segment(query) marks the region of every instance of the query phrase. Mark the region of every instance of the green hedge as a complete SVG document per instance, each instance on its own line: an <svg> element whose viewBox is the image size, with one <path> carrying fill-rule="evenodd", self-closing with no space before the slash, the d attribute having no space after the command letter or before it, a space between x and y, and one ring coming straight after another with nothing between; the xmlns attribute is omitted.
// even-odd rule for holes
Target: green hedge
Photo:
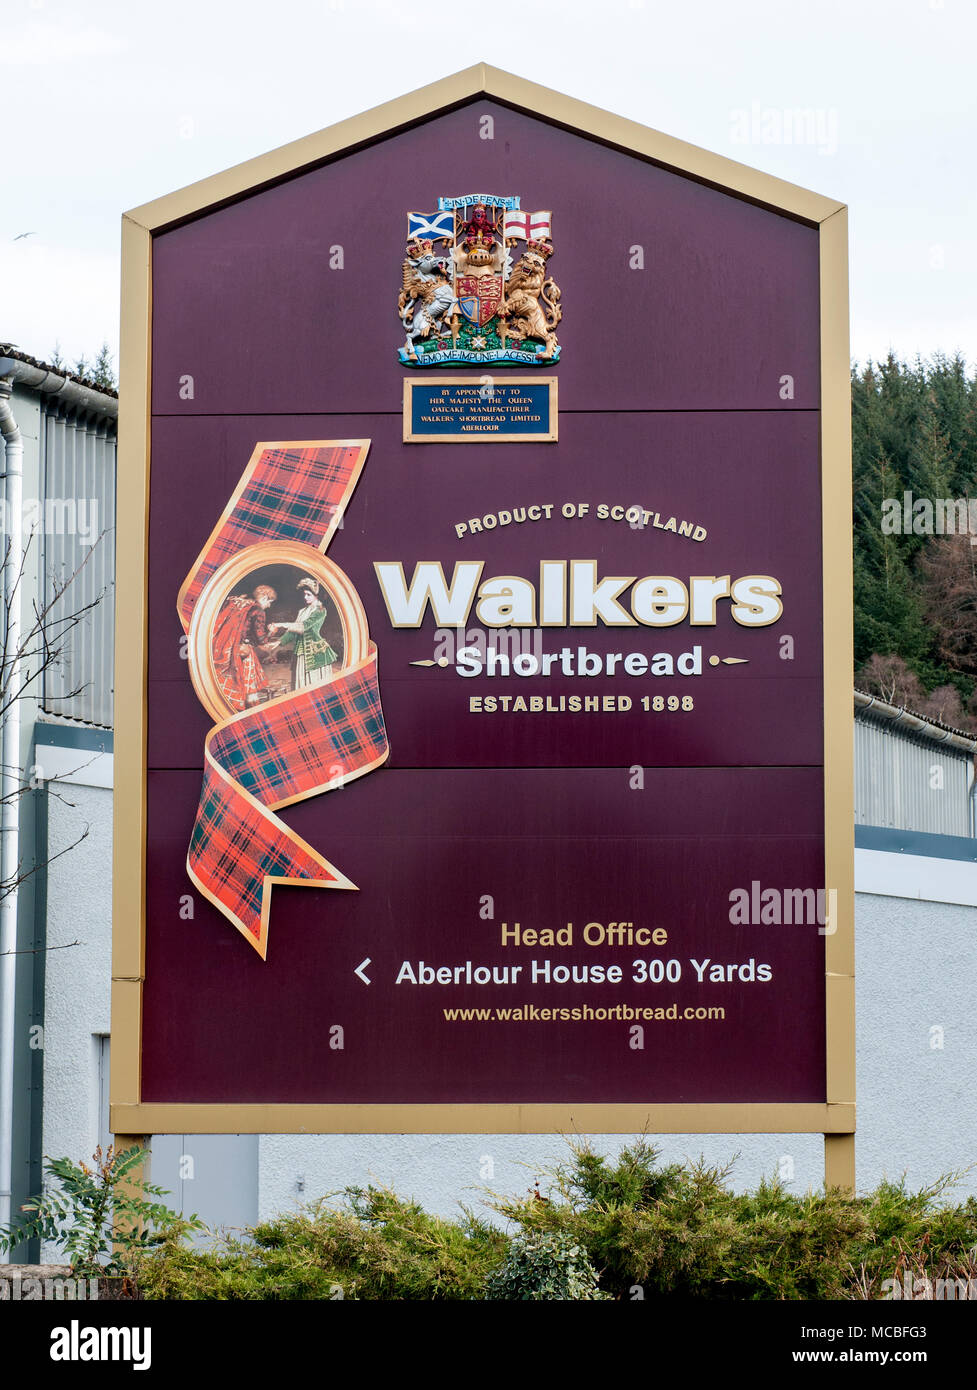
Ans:
<svg viewBox="0 0 977 1390"><path fill-rule="evenodd" d="M243 1239L226 1240L211 1252L190 1251L176 1239L141 1261L137 1277L142 1297L165 1299L251 1299L472 1300L492 1298L695 1298L737 1300L883 1298L885 1279L901 1278L905 1270L935 1278L975 1278L977 1200L948 1204L943 1194L959 1175L951 1175L925 1190L912 1192L903 1184L885 1183L855 1199L837 1190L796 1196L772 1180L743 1195L730 1190L729 1170L694 1164L658 1165L658 1150L640 1138L613 1160L575 1142L567 1159L548 1172L547 1190L515 1198L489 1195L487 1205L508 1221L509 1234L463 1208L457 1220L438 1219L382 1188L351 1189L293 1215L260 1224Z"/></svg>

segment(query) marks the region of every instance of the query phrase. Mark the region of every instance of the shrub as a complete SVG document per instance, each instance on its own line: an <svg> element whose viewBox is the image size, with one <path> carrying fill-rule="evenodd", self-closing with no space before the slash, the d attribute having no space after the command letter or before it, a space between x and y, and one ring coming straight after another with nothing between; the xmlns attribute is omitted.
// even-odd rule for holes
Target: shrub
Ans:
<svg viewBox="0 0 977 1390"><path fill-rule="evenodd" d="M659 1152L642 1137L612 1161L582 1143L570 1143L570 1158L550 1169L548 1197L494 1198L490 1205L525 1232L559 1235L583 1247L598 1273L601 1287L618 1298L631 1298L637 1285L645 1296L749 1300L859 1298L859 1279L874 1285L891 1276L901 1252L908 1260L923 1239L929 1240L930 1257L961 1264L967 1250L977 1244L977 1202L972 1198L957 1207L939 1206L937 1201L956 1174L917 1194L907 1191L904 1184L883 1183L867 1197L856 1198L837 1190L796 1196L775 1180L762 1182L752 1193L736 1194L726 1185L730 1169L699 1164L658 1166Z"/></svg>
<svg viewBox="0 0 977 1390"><path fill-rule="evenodd" d="M470 1300L480 1298L487 1273L503 1259L509 1242L502 1232L465 1211L461 1220L449 1221L428 1214L415 1202L405 1201L388 1190L374 1187L345 1189L337 1206L324 1199L298 1212L252 1227L246 1240L227 1238L216 1250L202 1253L169 1248L144 1263L138 1282L145 1298L173 1299L322 1300L344 1298L372 1300Z"/></svg>
<svg viewBox="0 0 977 1390"><path fill-rule="evenodd" d="M192 1232L206 1229L198 1217L183 1218L161 1203L147 1199L169 1195L164 1189L152 1185L135 1175L146 1151L136 1147L116 1153L111 1145L105 1154L97 1147L91 1166L65 1158L44 1160L49 1182L47 1189L22 1207L22 1219L0 1230L0 1251L8 1251L21 1242L35 1237L54 1243L67 1254L73 1276L123 1275L130 1271L138 1255L164 1240L174 1247Z"/></svg>
<svg viewBox="0 0 977 1390"><path fill-rule="evenodd" d="M507 1257L501 1266L490 1274L485 1285L485 1299L490 1300L600 1300L611 1297L599 1289L595 1271L582 1247L559 1235L533 1234L513 1238Z"/></svg>
<svg viewBox="0 0 977 1390"><path fill-rule="evenodd" d="M658 1151L642 1136L611 1159L580 1143L571 1144L568 1157L549 1171L548 1189L521 1197L491 1196L489 1205L517 1230L513 1238L464 1209L456 1220L442 1219L382 1188L352 1188L292 1215L259 1224L241 1239L226 1238L212 1251L187 1250L176 1233L140 1261L139 1286L144 1297L176 1299L298 1299L429 1300L634 1298L639 1285L644 1297L739 1300L857 1299L885 1296L885 1282L905 1273L944 1279L973 1277L977 1229L977 1198L950 1206L942 1197L953 1176L915 1193L903 1183L883 1183L862 1198L836 1190L795 1195L773 1179L744 1194L729 1190L729 1169L695 1163L660 1165Z"/></svg>

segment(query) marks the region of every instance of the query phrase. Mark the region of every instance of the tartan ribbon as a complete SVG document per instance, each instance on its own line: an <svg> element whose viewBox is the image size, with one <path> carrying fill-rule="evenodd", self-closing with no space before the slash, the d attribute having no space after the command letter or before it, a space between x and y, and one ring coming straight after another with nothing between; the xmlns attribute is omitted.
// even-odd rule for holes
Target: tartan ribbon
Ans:
<svg viewBox="0 0 977 1390"><path fill-rule="evenodd" d="M187 857L187 872L196 885L266 959L272 886L277 883L344 889L357 887L273 813L277 809L366 774L386 760L388 748L378 686L376 645L370 641L367 657L329 680L217 721L205 739L203 784ZM319 442L304 444L259 444L228 506L180 590L177 610L186 633L196 605L209 581L242 550L261 541L288 540L325 552L362 469L369 441Z"/></svg>

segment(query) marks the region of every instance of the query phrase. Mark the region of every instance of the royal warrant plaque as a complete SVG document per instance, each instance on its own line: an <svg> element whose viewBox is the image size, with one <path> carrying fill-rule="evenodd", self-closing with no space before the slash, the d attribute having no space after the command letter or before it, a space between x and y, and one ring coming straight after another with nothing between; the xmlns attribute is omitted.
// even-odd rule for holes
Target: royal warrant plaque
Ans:
<svg viewBox="0 0 977 1390"><path fill-rule="evenodd" d="M558 439L557 382L556 377L522 376L485 376L478 377L441 377L404 380L404 443L521 441L526 443L554 442Z"/></svg>

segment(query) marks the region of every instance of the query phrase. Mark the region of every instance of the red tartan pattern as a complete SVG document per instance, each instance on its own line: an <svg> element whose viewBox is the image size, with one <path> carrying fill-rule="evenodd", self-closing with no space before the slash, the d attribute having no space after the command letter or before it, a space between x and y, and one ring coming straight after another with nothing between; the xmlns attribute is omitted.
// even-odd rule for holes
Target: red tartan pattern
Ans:
<svg viewBox="0 0 977 1390"><path fill-rule="evenodd" d="M376 646L371 643L367 660L330 681L233 716L215 725L206 738L203 784L186 864L192 880L265 958L272 883L285 881L325 887L354 888L353 884L276 816L273 809L358 777L385 760L388 748L378 687ZM300 449L268 449L262 453L233 509L187 584L180 615L187 627L205 582L227 561L248 545L277 538L319 544L336 510L342 508L361 449L324 445Z"/></svg>
<svg viewBox="0 0 977 1390"><path fill-rule="evenodd" d="M255 709L214 729L207 746L215 762L231 777L265 805L272 807L301 798L337 779L348 780L382 756L386 750L386 738L379 698L376 648L372 646L370 657L360 666L341 673L330 682L297 693L291 699Z"/></svg>
<svg viewBox="0 0 977 1390"><path fill-rule="evenodd" d="M217 676L217 687L222 697L233 708L244 707L248 695L256 694L268 687L268 682L253 650L248 650L240 657L243 681L240 687L231 673L225 677Z"/></svg>
<svg viewBox="0 0 977 1390"><path fill-rule="evenodd" d="M318 548L333 518L345 500L353 473L363 451L359 446L325 445L301 448L274 448L263 450L231 512L201 558L179 606L184 629L188 631L193 609L207 581L224 563L249 545L273 539L301 541Z"/></svg>
<svg viewBox="0 0 977 1390"><path fill-rule="evenodd" d="M200 800L186 863L190 875L207 896L251 941L265 958L270 890L273 879L303 880L325 886L335 882L348 886L334 870L331 874L321 858L274 815L247 796L210 758L208 749Z"/></svg>

